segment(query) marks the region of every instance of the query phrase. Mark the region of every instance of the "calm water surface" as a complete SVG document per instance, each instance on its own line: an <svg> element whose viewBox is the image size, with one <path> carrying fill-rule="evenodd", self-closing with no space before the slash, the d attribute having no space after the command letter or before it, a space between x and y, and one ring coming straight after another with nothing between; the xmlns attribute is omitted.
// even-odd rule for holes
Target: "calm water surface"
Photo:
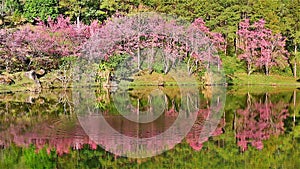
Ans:
<svg viewBox="0 0 300 169"><path fill-rule="evenodd" d="M296 89L290 89L275 87L267 90L243 87L239 88L227 88L223 98L218 96L218 91L212 96L212 88L200 90L199 94L194 95L185 90L183 95L176 87L154 88L150 88L127 90L127 95L122 92L112 92L101 89L87 89L91 92L79 92L59 90L46 90L39 93L22 92L11 94L0 94L0 168L157 168L300 168L300 91ZM121 156L129 150L136 151L142 150L160 155L146 158L130 158ZM130 138L143 139L143 143L131 142ZM132 120L138 113L138 123ZM175 120L183 118L180 123ZM104 126L110 125L110 130ZM156 137L155 141L150 139ZM159 149L163 147L163 152ZM190 105L194 106L192 110ZM115 131L115 134L109 131Z"/></svg>

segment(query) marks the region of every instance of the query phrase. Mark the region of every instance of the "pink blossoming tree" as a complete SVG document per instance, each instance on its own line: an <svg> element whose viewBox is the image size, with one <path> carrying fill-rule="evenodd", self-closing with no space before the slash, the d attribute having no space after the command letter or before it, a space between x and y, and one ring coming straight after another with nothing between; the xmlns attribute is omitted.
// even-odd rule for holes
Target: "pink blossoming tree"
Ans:
<svg viewBox="0 0 300 169"><path fill-rule="evenodd" d="M79 56L84 42L97 31L100 27L97 21L93 21L91 25L87 25L81 24L80 27L70 22L70 18L61 16L54 20L50 18L46 22L39 21L38 25L34 27L27 25L17 30L1 31L1 37L6 37L1 39L1 44L3 51L2 59L13 58L17 60L21 61L22 65L26 65L28 66L21 69L30 69L30 65L33 58L41 59L46 58L54 59L59 58L70 56ZM47 67L45 62L44 64L44 67Z"/></svg>
<svg viewBox="0 0 300 169"><path fill-rule="evenodd" d="M148 62L148 68L151 68L155 62L161 62L164 66L164 73L166 74L171 68L175 66L178 61L188 58L188 71L192 74L199 65L208 65L212 63L221 63L216 50L213 46L217 46L217 49L221 49L223 41L221 34L212 33L207 29L201 19L195 21L195 23L189 26L186 24L179 23L177 20L155 14L150 15L118 16L108 20L105 24L85 45L84 55L88 58L98 58L101 60L109 60L110 57L117 54L130 54L137 63L137 69L141 71L141 66L143 62ZM156 56L160 53L160 58Z"/></svg>
<svg viewBox="0 0 300 169"><path fill-rule="evenodd" d="M237 33L240 39L240 43L239 43L238 47L242 52L238 57L246 62L247 66L247 72L249 76L254 70L254 66L263 69L266 75L269 75L270 69L273 66L278 65L282 61L286 60L288 56L288 52L285 49L285 38L282 37L281 34L275 34L269 29L265 27L265 21L262 19L258 21L251 26L248 18L240 23L238 32Z"/></svg>

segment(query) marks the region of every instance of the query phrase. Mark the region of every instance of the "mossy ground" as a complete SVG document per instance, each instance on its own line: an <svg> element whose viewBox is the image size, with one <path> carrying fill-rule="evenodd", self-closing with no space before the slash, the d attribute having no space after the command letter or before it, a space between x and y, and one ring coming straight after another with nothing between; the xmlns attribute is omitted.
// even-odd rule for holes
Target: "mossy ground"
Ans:
<svg viewBox="0 0 300 169"><path fill-rule="evenodd" d="M161 85L166 86L188 85L200 85L201 83L196 76L190 76L184 73L180 72L171 72L167 74L162 74L154 72L151 74L144 74L140 76L134 76L134 80L130 85L135 87L142 86L157 86Z"/></svg>

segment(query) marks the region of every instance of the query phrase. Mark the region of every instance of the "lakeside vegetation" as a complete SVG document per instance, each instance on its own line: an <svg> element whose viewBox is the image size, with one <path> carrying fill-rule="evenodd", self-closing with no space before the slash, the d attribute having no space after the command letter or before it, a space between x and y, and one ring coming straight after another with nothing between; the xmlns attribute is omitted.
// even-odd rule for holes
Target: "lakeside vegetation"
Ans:
<svg viewBox="0 0 300 169"><path fill-rule="evenodd" d="M68 72L73 59L82 56L82 50L87 46L102 45L103 50L113 50L107 53L95 53L100 58L105 58L106 63L101 69L105 74L103 78L108 83L110 73L124 58L122 52L129 53L133 50L143 50L154 44L160 48L160 44L165 43L167 37L158 37L158 41L147 42L157 37L154 33L142 41L139 48L133 46L121 49L117 46L110 46L114 49L104 46L99 42L95 44L88 44L89 39L105 37L104 35L112 35L104 42L109 47L109 41L116 42L112 37L119 37L116 31L111 31L114 21L127 15L134 15L139 12L160 12L183 19L190 23L199 31L204 33L217 49L217 58L224 69L228 84L240 85L249 84L280 85L291 85L298 86L297 80L299 60L298 48L300 40L299 10L300 6L299 1L270 0L248 1L226 0L209 2L194 0L189 1L145 0L116 1L104 0L100 2L69 0L2 0L0 23L1 28L0 39L0 73L1 90L9 90L13 91L25 89L32 90L25 87L27 82L14 78L16 73L33 71L28 77L36 86L59 87L67 87L67 83L71 83L72 72ZM167 74L169 67L176 63L171 60L181 59L176 55L164 58L164 65L150 67L154 72ZM204 56L208 55L182 50L187 54L188 63L198 64L206 61ZM198 67L190 70L205 84L203 71L205 67ZM120 27L126 32L132 25L127 24L131 22L129 17ZM48 85L41 85L40 78L47 75ZM164 47L175 51L180 49L175 45ZM166 78L162 80L167 84L174 84ZM41 75L35 76L37 71L42 71ZM51 81L56 81L59 83L52 86ZM156 75L149 79L157 79ZM143 65L138 64L138 70ZM181 26L176 24L174 29ZM139 55L140 59L146 59ZM105 33L102 37L101 32Z"/></svg>

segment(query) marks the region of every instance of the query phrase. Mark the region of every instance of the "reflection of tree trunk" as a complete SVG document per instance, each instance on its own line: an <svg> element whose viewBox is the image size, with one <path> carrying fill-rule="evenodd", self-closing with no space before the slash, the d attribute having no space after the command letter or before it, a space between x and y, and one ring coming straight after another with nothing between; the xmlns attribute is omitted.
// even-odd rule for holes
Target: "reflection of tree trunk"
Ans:
<svg viewBox="0 0 300 169"><path fill-rule="evenodd" d="M139 125L139 117L140 111L139 113L140 107L140 100L138 97L137 108L137 120L136 120L138 128L137 127L137 131L136 135L137 134L136 136L138 139L139 135L139 130L140 132ZM138 144L137 145L138 147Z"/></svg>
<svg viewBox="0 0 300 169"><path fill-rule="evenodd" d="M165 104L167 111L168 109L168 98L165 94Z"/></svg>
<svg viewBox="0 0 300 169"><path fill-rule="evenodd" d="M265 93L265 109L267 113L268 117L271 117L267 120L271 120L270 121L272 125L273 123L270 113L271 110L268 108L268 100L269 96L268 98L268 93ZM276 129L277 131L277 128Z"/></svg>
<svg viewBox="0 0 300 169"><path fill-rule="evenodd" d="M6 113L9 114L9 108L8 103L10 102L7 102L5 103L6 107Z"/></svg>
<svg viewBox="0 0 300 169"><path fill-rule="evenodd" d="M247 107L250 107L251 105L251 96L249 92L247 94Z"/></svg>
<svg viewBox="0 0 300 169"><path fill-rule="evenodd" d="M296 114L296 93L297 95L296 90L294 90L293 95L293 100L294 108L293 121L294 123L293 124L295 128L296 116L295 118Z"/></svg>
<svg viewBox="0 0 300 169"><path fill-rule="evenodd" d="M153 115L153 111L152 100L152 96L150 95L148 95L148 99L149 111L150 114Z"/></svg>
<svg viewBox="0 0 300 169"><path fill-rule="evenodd" d="M237 120L236 115L237 117L236 113L237 111L238 110L234 111L233 125L234 135L235 133L236 144L237 142L237 136L236 138L237 133L236 120Z"/></svg>
<svg viewBox="0 0 300 169"><path fill-rule="evenodd" d="M137 101L137 115L140 115L139 114L140 104L140 100L138 98ZM138 117L139 116L137 116L137 117Z"/></svg>
<svg viewBox="0 0 300 169"><path fill-rule="evenodd" d="M187 107L188 113L187 111L186 115L190 114L191 110L190 109L190 105L189 96L187 95L186 97L187 101L186 99L187 103Z"/></svg>
<svg viewBox="0 0 300 169"><path fill-rule="evenodd" d="M268 95L270 94L266 93L265 94L265 103L268 103Z"/></svg>

